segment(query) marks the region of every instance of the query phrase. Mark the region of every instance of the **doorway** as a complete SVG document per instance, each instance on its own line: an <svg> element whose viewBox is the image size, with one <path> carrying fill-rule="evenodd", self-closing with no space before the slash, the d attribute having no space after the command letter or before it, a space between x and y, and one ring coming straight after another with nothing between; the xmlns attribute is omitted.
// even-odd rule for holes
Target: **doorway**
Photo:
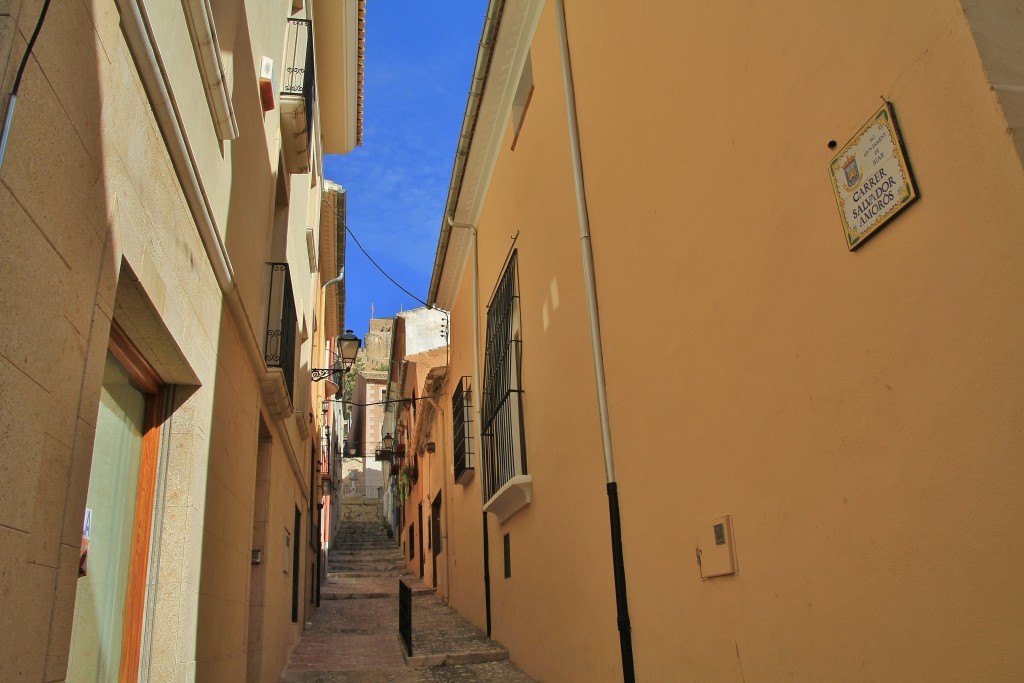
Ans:
<svg viewBox="0 0 1024 683"><path fill-rule="evenodd" d="M419 544L418 549L419 553L419 576L422 580L424 576L425 561L424 552L424 544L423 539L424 535L423 518L423 507L422 503L418 503L418 517L419 539Z"/></svg>
<svg viewBox="0 0 1024 683"><path fill-rule="evenodd" d="M291 536L292 564L292 569L291 573L292 581L292 598L291 621L297 624L299 603L300 572L301 512L296 505L294 513L294 530Z"/></svg>
<svg viewBox="0 0 1024 683"><path fill-rule="evenodd" d="M145 599L159 447L159 424L164 391L160 378L119 326L113 321L101 389L85 513L67 680L131 680L137 677L140 662Z"/></svg>
<svg viewBox="0 0 1024 683"><path fill-rule="evenodd" d="M441 531L441 516L442 500L440 490L432 501L431 510L431 533L432 577L432 587L436 589L438 586L438 556L442 550Z"/></svg>
<svg viewBox="0 0 1024 683"><path fill-rule="evenodd" d="M247 672L247 680L260 680L262 669L264 618L264 610L267 570L266 566L268 549L267 538L269 522L269 501L272 443L270 431L261 415L259 420L258 443L256 457L256 476L254 494L252 545L248 623Z"/></svg>

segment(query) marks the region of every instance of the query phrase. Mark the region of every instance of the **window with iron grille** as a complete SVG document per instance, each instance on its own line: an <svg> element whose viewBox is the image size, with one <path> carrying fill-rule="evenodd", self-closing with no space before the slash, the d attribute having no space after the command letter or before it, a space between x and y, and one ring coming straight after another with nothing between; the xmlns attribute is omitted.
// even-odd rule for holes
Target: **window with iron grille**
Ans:
<svg viewBox="0 0 1024 683"><path fill-rule="evenodd" d="M454 474L456 483L462 483L464 476L473 469L472 455L473 457L471 426L472 422L471 413L471 391L468 387L468 377L461 377L452 397L453 440L454 450Z"/></svg>
<svg viewBox="0 0 1024 683"><path fill-rule="evenodd" d="M517 266L517 252L513 251L508 264L488 305L485 366L482 407L482 432L483 481L485 498L489 501L499 489L514 477L528 474L522 414L521 363L521 344Z"/></svg>

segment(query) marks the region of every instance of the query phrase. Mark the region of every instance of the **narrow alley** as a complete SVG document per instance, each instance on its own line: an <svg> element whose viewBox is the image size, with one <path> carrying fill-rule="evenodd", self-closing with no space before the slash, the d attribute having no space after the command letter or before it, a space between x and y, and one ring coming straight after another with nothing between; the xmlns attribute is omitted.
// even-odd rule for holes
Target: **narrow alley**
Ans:
<svg viewBox="0 0 1024 683"><path fill-rule="evenodd" d="M433 591L405 570L400 552L379 522L344 521L328 560L328 579L321 592L321 604L302 636L281 679L282 683L347 683L463 681L529 682L533 681L509 661L507 650L481 632L433 595ZM412 588L412 656L406 655L399 634L399 580Z"/></svg>

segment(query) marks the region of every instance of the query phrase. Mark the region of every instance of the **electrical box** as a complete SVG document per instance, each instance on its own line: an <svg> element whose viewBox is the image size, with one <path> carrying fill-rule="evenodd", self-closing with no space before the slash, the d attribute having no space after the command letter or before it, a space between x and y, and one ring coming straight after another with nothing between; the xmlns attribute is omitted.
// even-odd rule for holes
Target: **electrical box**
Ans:
<svg viewBox="0 0 1024 683"><path fill-rule="evenodd" d="M731 516L728 515L702 524L698 531L697 561L700 569L702 579L708 579L716 577L734 575L738 573L738 567L736 559L735 544Z"/></svg>
<svg viewBox="0 0 1024 683"><path fill-rule="evenodd" d="M273 78L274 64L272 59L264 56L262 58L259 77L259 88L262 106L265 113L275 108L275 103L276 85Z"/></svg>

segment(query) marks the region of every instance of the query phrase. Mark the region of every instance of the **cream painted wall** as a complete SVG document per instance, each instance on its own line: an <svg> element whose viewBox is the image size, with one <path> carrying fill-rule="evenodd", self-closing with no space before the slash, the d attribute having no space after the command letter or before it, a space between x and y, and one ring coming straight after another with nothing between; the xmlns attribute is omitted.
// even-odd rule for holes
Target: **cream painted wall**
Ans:
<svg viewBox="0 0 1024 683"><path fill-rule="evenodd" d="M0 657L0 680L58 680L66 669L81 531L99 389L111 318L116 316L168 382L177 385L172 413L163 430L144 651L144 678L161 681L244 680L260 387L243 341L262 330L240 328L226 306L121 28L114 0L53 3L26 72L8 153L0 175L0 224L6 226L0 322L11 334L0 364L0 432L9 446L0 464L5 484L0 490L0 602L20 619L0 623L7 654ZM235 76L235 104L245 141L223 145L215 139L189 39L180 22L181 3L147 1L185 130L214 216L226 244L253 328L265 307L264 274L275 182L269 159L276 159L276 118L253 112L255 75L240 67ZM274 511L306 509L303 478L296 476L280 440L293 439L308 482L308 443L294 425L274 424ZM276 680L302 628L290 621L291 584L268 589L266 680ZM295 180L296 214L291 223L302 246L295 290L300 308L309 309L310 276L304 228L317 222L303 193L320 194L307 177ZM256 54L282 42L286 3L259 4L274 25L248 43L248 34L236 45ZM11 60L19 58L42 3L21 2ZM115 298L120 280L137 280L140 300Z"/></svg>
<svg viewBox="0 0 1024 683"><path fill-rule="evenodd" d="M1015 247L1024 206L1024 176L1002 113L988 85L959 3L755 6L672 3L632 8L627 23L611 2L566 2L597 274L638 679L765 680L1013 680L1020 668L1024 594L1014 577L1024 552L1017 529L1021 517L1020 410L1023 270ZM484 305L517 229L522 303L524 408L534 501L503 525L490 518L494 635L526 671L541 680L618 680L620 675L607 510L553 5L549 2L531 47L535 92L515 152L506 136L480 221L480 279ZM893 101L922 199L853 254L847 251L829 181L830 139L842 145L881 104L880 95ZM694 555L700 526L726 513L733 516L740 574L702 582ZM453 313L453 377L470 373L470 271L466 268ZM467 554L479 549L476 481L461 491L452 542ZM480 570L459 560L451 603L476 622L482 617ZM501 578L502 534L510 533L512 578Z"/></svg>
<svg viewBox="0 0 1024 683"><path fill-rule="evenodd" d="M265 639L262 672L264 681L277 680L284 668L293 647L302 630L304 598L307 588L304 575L305 559L300 559L299 622L291 622L292 558L289 553L286 557L285 532L293 535L294 513L297 506L302 514L302 529L299 538L291 538L292 543L299 543L300 550L308 549L309 520L304 501L286 488L281 486L272 486L265 562L267 596L263 615ZM279 446L272 450L271 471L271 481L289 481L293 476L285 454Z"/></svg>

